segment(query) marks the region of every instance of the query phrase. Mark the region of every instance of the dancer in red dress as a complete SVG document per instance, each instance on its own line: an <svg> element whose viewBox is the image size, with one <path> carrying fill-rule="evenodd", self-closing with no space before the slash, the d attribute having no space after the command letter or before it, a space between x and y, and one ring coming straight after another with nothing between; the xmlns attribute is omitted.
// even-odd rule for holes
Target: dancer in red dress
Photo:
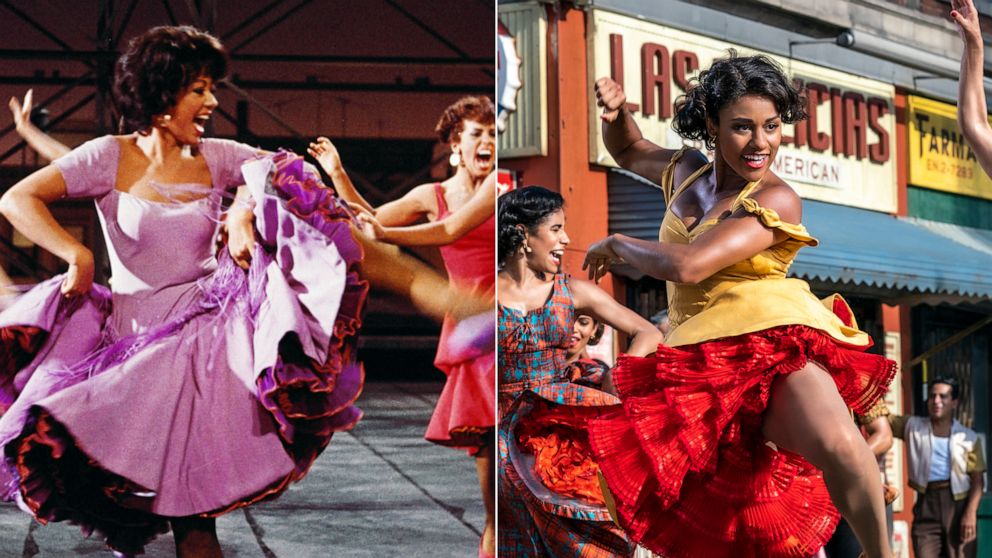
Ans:
<svg viewBox="0 0 992 558"><path fill-rule="evenodd" d="M874 457L848 415L848 406L863 414L884 394L895 372L895 363L864 352L872 340L857 328L849 308L837 295L820 302L801 280L785 278L798 249L818 244L801 224L802 202L790 186L769 171L782 138L781 124L804 119L804 101L776 64L763 56L739 57L732 53L703 71L678 104L673 127L685 138L704 142L715 151L712 164L698 149L665 150L643 138L624 105L626 98L618 84L604 77L597 82L607 147L620 165L662 185L667 208L657 243L615 234L589 248L586 262L594 279L604 275L612 262L623 261L647 275L667 280L672 330L656 355L646 358L620 357L613 379L622 403L589 425L596 460L616 501L618 521L632 540L668 558L805 558L816 552L830 536L838 519L837 506L848 520L870 558L890 558L881 486Z"/></svg>
<svg viewBox="0 0 992 558"><path fill-rule="evenodd" d="M399 245L438 245L451 282L459 292L490 300L494 295L496 182L492 170L495 160L495 117L493 104L487 97L464 97L446 109L435 130L440 140L451 147L455 174L445 182L420 185L399 199L374 208L357 192L344 170L338 153L328 138L320 138L310 146L310 152L326 170L345 199L365 211L362 217L372 235L378 240ZM495 486L493 461L495 421L495 349L491 334L487 343L462 346L452 340L459 322L449 314L444 320L435 365L448 376L425 435L427 441L462 449L475 458L486 509L486 525L480 545L480 555L493 555L495 551ZM430 222L417 225L410 224L425 216ZM492 315L487 311L481 318L492 324Z"/></svg>

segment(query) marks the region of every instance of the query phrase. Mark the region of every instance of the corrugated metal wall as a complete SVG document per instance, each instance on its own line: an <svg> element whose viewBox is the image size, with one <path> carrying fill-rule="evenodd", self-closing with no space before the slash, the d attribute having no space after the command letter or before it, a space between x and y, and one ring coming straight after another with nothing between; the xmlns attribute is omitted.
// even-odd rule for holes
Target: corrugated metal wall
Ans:
<svg viewBox="0 0 992 558"><path fill-rule="evenodd" d="M516 98L517 110L510 114L505 131L498 135L498 152L500 158L507 158L540 155L547 155L547 109L545 101L547 96L546 77L547 70L546 41L547 20L545 8L534 1L499 7L498 18L509 30L515 39L516 48L521 61L520 76L522 87Z"/></svg>
<svg viewBox="0 0 992 558"><path fill-rule="evenodd" d="M662 192L658 186L650 185L644 180L610 169L607 180L609 213L608 222L609 233L620 233L646 240L657 241L660 224L665 210L665 206Z"/></svg>

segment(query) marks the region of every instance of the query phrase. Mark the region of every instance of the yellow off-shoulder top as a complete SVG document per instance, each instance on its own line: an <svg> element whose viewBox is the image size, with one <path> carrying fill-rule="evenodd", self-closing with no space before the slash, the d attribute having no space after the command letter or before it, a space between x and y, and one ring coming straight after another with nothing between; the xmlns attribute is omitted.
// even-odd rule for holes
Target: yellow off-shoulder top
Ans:
<svg viewBox="0 0 992 558"><path fill-rule="evenodd" d="M722 269L698 284L667 282L667 291L672 329L664 344L678 346L749 333L784 325L804 325L820 330L841 342L857 346L871 345L869 336L858 329L852 318L849 327L832 310L835 304L842 304L852 315L842 298L836 294L822 300L813 295L805 281L787 277L788 270L799 249L805 246L816 246L819 242L809 234L803 225L784 222L773 209L761 207L750 195L760 182L746 184L732 204L730 214L742 210L755 216L764 226L786 232L788 238L747 259ZM675 154L662 175L662 185L667 208L660 228L660 242L688 244L721 222L719 218L702 221L690 230L671 210L672 201L698 178L710 170L712 163L705 164L673 190L673 178L675 165L686 149Z"/></svg>

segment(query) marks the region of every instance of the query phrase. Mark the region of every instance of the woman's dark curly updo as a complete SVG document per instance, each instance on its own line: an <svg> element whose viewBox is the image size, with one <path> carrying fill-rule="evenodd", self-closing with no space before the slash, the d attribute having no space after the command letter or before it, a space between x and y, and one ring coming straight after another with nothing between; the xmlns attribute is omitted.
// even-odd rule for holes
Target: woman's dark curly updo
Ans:
<svg viewBox="0 0 992 558"><path fill-rule="evenodd" d="M115 108L121 122L121 132L147 132L152 125L154 117L162 114L175 105L181 93L201 75L210 76L215 82L227 76L228 55L218 39L207 33L190 26L162 26L153 28L130 41L126 50L117 61L113 88Z"/></svg>
<svg viewBox="0 0 992 558"><path fill-rule="evenodd" d="M719 109L746 95L759 95L770 99L774 104L783 123L793 123L807 118L805 99L777 63L764 55L738 56L735 50L730 49L726 58L715 60L711 66L692 80L686 93L675 102L676 113L672 125L676 132L684 138L704 141L709 149L714 149L715 145L707 130L707 118L718 124Z"/></svg>
<svg viewBox="0 0 992 558"><path fill-rule="evenodd" d="M524 239L524 233L519 226L531 232L552 214L564 207L564 201L561 195L557 193L540 186L528 186L506 193L498 198L498 265L501 269L509 256L519 249Z"/></svg>
<svg viewBox="0 0 992 558"><path fill-rule="evenodd" d="M484 96L468 96L460 99L445 109L435 128L435 132L441 142L446 144L457 141L464 128L464 120L470 120L485 124L493 124L495 120L495 109L491 100Z"/></svg>

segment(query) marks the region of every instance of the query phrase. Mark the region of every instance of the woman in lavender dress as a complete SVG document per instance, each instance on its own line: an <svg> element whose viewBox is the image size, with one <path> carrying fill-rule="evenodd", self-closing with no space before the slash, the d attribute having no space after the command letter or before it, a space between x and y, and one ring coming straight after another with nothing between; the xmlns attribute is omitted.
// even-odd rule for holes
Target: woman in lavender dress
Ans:
<svg viewBox="0 0 992 558"><path fill-rule="evenodd" d="M226 73L226 55L215 37L188 27L158 27L133 40L118 63L114 94L124 125L136 133L93 139L12 187L0 201L0 211L22 234L70 264L67 273L36 286L0 316L0 491L44 522L70 520L88 532L97 530L116 551L138 553L151 538L173 527L178 556L220 556L213 517L277 494L304 476L333 433L354 425L361 413L352 405L361 390L362 373L351 357L367 286L355 272L362 251L351 236L349 214L300 158L287 153L266 154L232 141L203 139L204 125L217 105L213 84ZM112 271L111 290L93 284L94 255L55 222L47 205L62 198L93 198L103 227ZM224 199L239 193L226 217L228 249L214 250Z"/></svg>

